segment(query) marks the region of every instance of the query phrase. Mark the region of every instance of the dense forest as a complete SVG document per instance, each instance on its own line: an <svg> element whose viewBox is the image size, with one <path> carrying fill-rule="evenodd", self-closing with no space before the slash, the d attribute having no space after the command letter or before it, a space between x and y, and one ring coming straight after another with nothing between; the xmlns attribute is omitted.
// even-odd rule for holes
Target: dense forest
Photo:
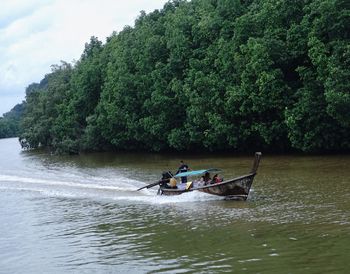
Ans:
<svg viewBox="0 0 350 274"><path fill-rule="evenodd" d="M0 117L0 138L4 138L15 137L19 135L20 133L20 121L23 115L24 109L24 104L22 103L18 104L14 107L8 112L3 115L3 117Z"/></svg>
<svg viewBox="0 0 350 274"><path fill-rule="evenodd" d="M187 1L177 0L166 3L163 8L147 14L142 11L132 27L125 27L120 33L113 33L103 43L93 36L86 45L80 59L72 64L65 62L52 66L52 72L46 75L40 83L32 83L26 90L25 112L21 120L21 143L28 148L47 147L59 153L78 153L82 151L119 150L136 150L159 151L165 150L188 151L221 151L225 150L238 151L265 150L283 152L292 150L305 152L350 151L350 2L346 0L198 0Z"/></svg>

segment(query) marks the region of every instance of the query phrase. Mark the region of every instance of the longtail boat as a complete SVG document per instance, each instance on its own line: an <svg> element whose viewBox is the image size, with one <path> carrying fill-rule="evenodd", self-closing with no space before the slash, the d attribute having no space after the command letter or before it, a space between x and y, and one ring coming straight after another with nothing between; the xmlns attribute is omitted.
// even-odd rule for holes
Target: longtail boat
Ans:
<svg viewBox="0 0 350 274"><path fill-rule="evenodd" d="M206 193L225 197L227 199L247 200L253 181L258 169L260 161L262 155L261 152L256 152L255 157L252 168L249 173L238 177L227 180L217 182L213 181L209 182L193 181L179 184L173 187L169 185L171 178L179 178L184 177L199 176L205 174L212 173L216 173L220 171L219 169L207 169L191 171L180 173L174 176L169 172L163 173L163 178L159 181L139 189L147 188L159 185L158 194L163 195L179 195L185 193L194 191L198 191Z"/></svg>

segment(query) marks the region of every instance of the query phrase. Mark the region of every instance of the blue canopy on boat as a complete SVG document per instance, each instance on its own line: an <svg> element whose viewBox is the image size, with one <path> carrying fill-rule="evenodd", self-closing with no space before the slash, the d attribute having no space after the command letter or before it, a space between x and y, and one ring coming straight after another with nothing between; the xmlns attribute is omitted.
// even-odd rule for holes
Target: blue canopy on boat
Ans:
<svg viewBox="0 0 350 274"><path fill-rule="evenodd" d="M210 169L197 170L185 172L179 173L174 176L176 178L181 177L196 176L204 174L207 172L211 173L214 172L218 172L222 171L220 169L212 168Z"/></svg>

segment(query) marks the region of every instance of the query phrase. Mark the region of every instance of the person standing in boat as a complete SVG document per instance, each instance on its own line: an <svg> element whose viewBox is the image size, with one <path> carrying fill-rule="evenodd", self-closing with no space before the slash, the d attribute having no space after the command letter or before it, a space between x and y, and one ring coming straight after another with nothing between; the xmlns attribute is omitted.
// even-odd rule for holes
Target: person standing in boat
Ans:
<svg viewBox="0 0 350 274"><path fill-rule="evenodd" d="M180 164L180 165L177 172L175 173L177 174L189 171L190 169L187 164L185 164L181 159ZM187 177L181 177L181 183L187 183Z"/></svg>

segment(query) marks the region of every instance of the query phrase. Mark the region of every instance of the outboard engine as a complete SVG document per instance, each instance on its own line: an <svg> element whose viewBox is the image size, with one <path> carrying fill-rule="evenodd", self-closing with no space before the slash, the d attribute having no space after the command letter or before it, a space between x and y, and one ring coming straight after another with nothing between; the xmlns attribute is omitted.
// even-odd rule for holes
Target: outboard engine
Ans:
<svg viewBox="0 0 350 274"><path fill-rule="evenodd" d="M173 175L171 171L165 171L167 172L163 172L162 175L161 182L160 186L165 188L169 188L168 182L169 184L170 180L173 176Z"/></svg>
<svg viewBox="0 0 350 274"><path fill-rule="evenodd" d="M165 171L167 172L163 172L162 175L162 180L169 179L173 177L173 175L171 171Z"/></svg>

